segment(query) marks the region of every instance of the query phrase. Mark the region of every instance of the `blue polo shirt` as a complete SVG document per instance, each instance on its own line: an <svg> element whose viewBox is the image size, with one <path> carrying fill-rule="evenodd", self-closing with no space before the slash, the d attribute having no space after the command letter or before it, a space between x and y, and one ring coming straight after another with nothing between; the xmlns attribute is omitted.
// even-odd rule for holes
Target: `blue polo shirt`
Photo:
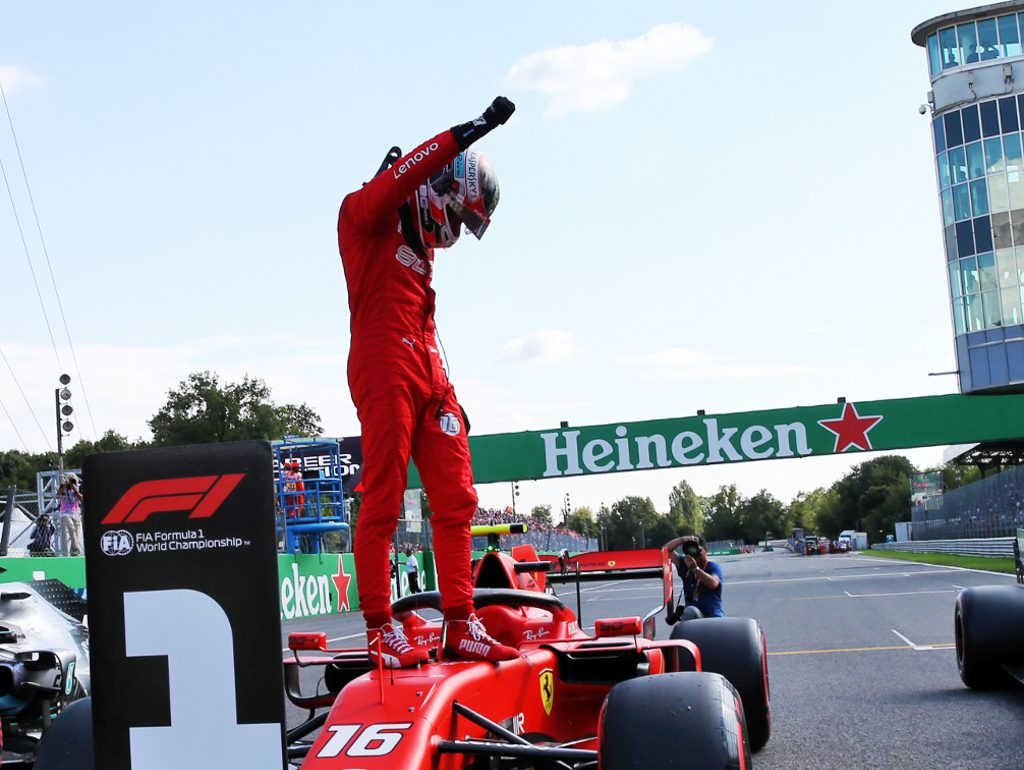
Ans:
<svg viewBox="0 0 1024 770"><path fill-rule="evenodd" d="M712 590L697 582L696 578L685 568L685 563L681 560L678 566L678 571L683 579L683 593L686 606L696 606L705 617L725 617L722 602L722 591L724 584L724 579L722 571L718 564L709 560L703 571L716 576L720 582L717 589Z"/></svg>

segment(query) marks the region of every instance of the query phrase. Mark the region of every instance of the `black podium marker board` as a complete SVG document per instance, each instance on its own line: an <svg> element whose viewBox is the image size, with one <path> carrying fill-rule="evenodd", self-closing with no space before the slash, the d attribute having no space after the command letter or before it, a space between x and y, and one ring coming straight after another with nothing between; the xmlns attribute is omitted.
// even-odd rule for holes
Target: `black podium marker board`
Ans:
<svg viewBox="0 0 1024 770"><path fill-rule="evenodd" d="M87 457L82 468L87 485L83 515L92 667L95 766L107 770L168 770L239 767L248 770L280 770L284 765L284 714L271 445L265 442L254 441L100 454Z"/></svg>

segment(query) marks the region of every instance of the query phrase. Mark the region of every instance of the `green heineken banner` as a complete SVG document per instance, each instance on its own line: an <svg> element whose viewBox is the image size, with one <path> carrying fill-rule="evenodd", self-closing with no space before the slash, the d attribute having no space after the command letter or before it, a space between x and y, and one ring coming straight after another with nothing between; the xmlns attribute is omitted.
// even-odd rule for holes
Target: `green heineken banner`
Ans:
<svg viewBox="0 0 1024 770"><path fill-rule="evenodd" d="M354 559L352 553L336 554L316 554L278 555L280 614L282 621L354 611L359 608ZM434 590L436 586L436 575L432 552L414 554L418 562L424 590ZM391 583L391 601L410 593L407 574L404 568L406 556L399 555L399 564Z"/></svg>
<svg viewBox="0 0 1024 770"><path fill-rule="evenodd" d="M1024 438L1024 395L953 395L870 401L847 401L815 406L712 415L479 436L470 439L476 483L542 479L604 473L872 451L887 451L918 447ZM417 472L410 468L409 488L421 486Z"/></svg>

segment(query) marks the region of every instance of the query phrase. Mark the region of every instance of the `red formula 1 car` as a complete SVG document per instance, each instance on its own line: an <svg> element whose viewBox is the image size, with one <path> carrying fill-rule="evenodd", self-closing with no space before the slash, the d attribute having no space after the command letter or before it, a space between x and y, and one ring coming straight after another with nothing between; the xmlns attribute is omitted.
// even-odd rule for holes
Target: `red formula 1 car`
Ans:
<svg viewBox="0 0 1024 770"><path fill-rule="evenodd" d="M753 620L719 618L681 623L687 632L665 641L654 641L656 607L647 617L597 619L593 636L582 632L577 614L547 588L548 573L557 557L541 560L530 545L513 548L511 554L488 550L474 567L475 604L491 635L521 651L523 657L500 664L435 660L415 669L389 670L370 666L365 649L327 650L325 633L292 634L288 643L295 655L285 659L285 688L291 702L310 711L309 721L288 731L289 759L305 770L419 770L565 768L570 770L640 768L750 768L750 753L767 742L770 723L763 635ZM581 555L572 559L573 575L593 579L661 576L665 582L665 603L672 608L672 572L664 549ZM441 623L424 612L439 610L439 594L429 592L403 597L392 606L409 635L440 641ZM312 666L323 671L316 695L302 694L299 675Z"/></svg>

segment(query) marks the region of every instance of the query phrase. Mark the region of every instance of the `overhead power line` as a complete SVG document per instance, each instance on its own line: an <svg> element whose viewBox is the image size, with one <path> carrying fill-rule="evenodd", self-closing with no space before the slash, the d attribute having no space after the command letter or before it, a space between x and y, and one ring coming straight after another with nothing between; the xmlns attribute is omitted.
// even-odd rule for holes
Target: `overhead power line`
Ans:
<svg viewBox="0 0 1024 770"><path fill-rule="evenodd" d="M26 454L30 453L29 447L20 433L6 406L0 398L0 406L3 410L14 431L25 450Z"/></svg>
<svg viewBox="0 0 1024 770"><path fill-rule="evenodd" d="M84 379L82 375L73 343L42 229L14 125L1 78L0 79L0 90L24 182L42 248L51 280L51 283L59 310L79 384L89 417L94 439L99 437L88 397ZM0 165L11 201L22 242L30 268L57 361L59 371L64 371L54 340L50 324L41 295L29 253L6 174L2 167L2 159Z"/></svg>
<svg viewBox="0 0 1024 770"><path fill-rule="evenodd" d="M34 269L16 205L3 162L0 157L0 174L2 174L11 204L23 249L31 274L52 346L57 362L59 371L63 369L44 303Z"/></svg>
<svg viewBox="0 0 1024 770"><path fill-rule="evenodd" d="M41 424L22 388L21 385L2 348L0 348L0 355L8 369L15 384L43 437L49 450L54 451L47 434L43 429ZM19 432L19 439L21 437ZM15 430L17 434L17 428Z"/></svg>

